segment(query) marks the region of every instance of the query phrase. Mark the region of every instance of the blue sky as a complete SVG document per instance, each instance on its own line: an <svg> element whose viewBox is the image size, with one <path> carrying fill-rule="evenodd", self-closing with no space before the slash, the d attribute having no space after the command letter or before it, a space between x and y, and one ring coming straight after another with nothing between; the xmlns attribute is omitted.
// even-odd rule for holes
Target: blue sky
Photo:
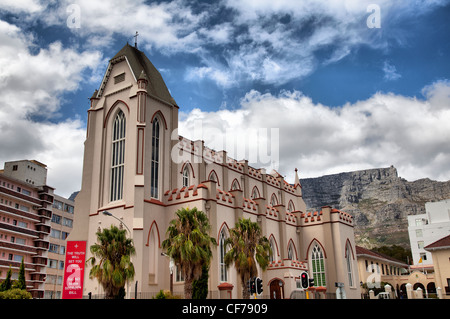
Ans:
<svg viewBox="0 0 450 319"><path fill-rule="evenodd" d="M73 1L5 0L0 5L0 92L3 98L0 104L0 130L4 138L0 142L0 162L25 158L38 160L49 165L49 184L66 197L80 187L83 146L89 98L98 87L108 62L127 42L134 44L134 32L139 31L138 46L160 71L170 91L180 107L180 134L190 138L196 120L202 120L204 128L235 129L239 126L250 128L278 128L280 137L278 170L290 180L296 166L302 178L352 170L396 165L401 176L411 180L427 177L440 180L450 180L450 132L448 128L450 101L450 0L387 1L341 0L325 1L251 0L193 1ZM367 19L379 12L380 28L369 28ZM207 144L215 148L215 141L206 139ZM367 10L374 3L380 11Z"/></svg>

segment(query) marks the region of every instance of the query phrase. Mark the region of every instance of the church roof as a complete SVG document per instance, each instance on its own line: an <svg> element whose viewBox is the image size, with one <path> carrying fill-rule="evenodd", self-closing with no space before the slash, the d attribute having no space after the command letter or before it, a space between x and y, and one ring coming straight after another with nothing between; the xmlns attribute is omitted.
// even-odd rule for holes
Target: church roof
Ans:
<svg viewBox="0 0 450 319"><path fill-rule="evenodd" d="M172 105L177 105L170 93L161 75L145 54L145 53L132 46L127 43L110 61L111 65L119 61L125 56L137 81L143 70L149 82L147 89L148 93Z"/></svg>

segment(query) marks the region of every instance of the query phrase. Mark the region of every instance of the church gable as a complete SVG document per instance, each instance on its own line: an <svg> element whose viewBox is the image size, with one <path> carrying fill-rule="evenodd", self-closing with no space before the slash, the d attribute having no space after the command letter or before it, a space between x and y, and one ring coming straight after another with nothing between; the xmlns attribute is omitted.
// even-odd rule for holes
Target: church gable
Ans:
<svg viewBox="0 0 450 319"><path fill-rule="evenodd" d="M137 82L143 70L149 83L147 87L147 93L156 99L175 106L177 105L170 93L161 75L143 52L127 44L111 59L97 95L97 99L108 93L109 87L125 80L122 76L123 70L127 65L129 72L128 81L128 84L131 79L133 84ZM127 72L125 72L125 78L127 78ZM117 66L119 70L116 72Z"/></svg>

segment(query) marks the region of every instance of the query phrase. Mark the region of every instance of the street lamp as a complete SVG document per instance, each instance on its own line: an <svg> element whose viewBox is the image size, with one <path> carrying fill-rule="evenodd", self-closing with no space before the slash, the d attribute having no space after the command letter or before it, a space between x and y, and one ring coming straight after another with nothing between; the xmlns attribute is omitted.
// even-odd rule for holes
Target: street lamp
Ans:
<svg viewBox="0 0 450 319"><path fill-rule="evenodd" d="M165 253L161 252L161 256L167 257L170 259L169 263L170 277L170 292L172 296L173 294L173 277L174 263L173 259L168 255Z"/></svg>
<svg viewBox="0 0 450 319"><path fill-rule="evenodd" d="M131 237L131 232L130 230L124 222L115 216L111 213L107 211L102 211L103 215L112 217L119 221L121 224L125 226ZM135 298L137 298L137 282L136 280L135 289ZM130 293L128 287L128 279L127 281L127 290L128 294Z"/></svg>
<svg viewBox="0 0 450 319"><path fill-rule="evenodd" d="M127 226L123 221L116 217L111 213L107 211L103 211L103 213L102 211L103 215L112 217L119 221L119 222L125 226L128 231L131 237L131 232L129 228Z"/></svg>

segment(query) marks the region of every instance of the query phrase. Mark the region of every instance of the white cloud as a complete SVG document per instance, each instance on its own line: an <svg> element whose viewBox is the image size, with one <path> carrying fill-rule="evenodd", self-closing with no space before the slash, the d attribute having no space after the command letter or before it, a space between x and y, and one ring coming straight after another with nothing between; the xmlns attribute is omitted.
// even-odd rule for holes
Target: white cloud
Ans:
<svg viewBox="0 0 450 319"><path fill-rule="evenodd" d="M43 8L39 1L33 0L2 0L2 4L1 5L3 9L14 13L35 13L41 11L42 11Z"/></svg>
<svg viewBox="0 0 450 319"><path fill-rule="evenodd" d="M276 96L255 91L248 92L241 102L241 108L236 110L220 110L216 112L203 112L197 109L180 117L179 134L194 139L203 138L207 146L220 150L217 146L226 145L223 134L239 130L241 138L240 143L246 143L251 133L260 128L279 128L279 145L280 173L292 176L295 166L299 169L302 177L310 177L361 169L396 166L401 176L409 180L413 180L426 177L442 180L450 180L450 127L444 124L450 122L450 86L448 82L441 81L432 84L424 90L427 94L425 100L397 95L378 93L366 100L336 108L313 103L310 98L297 91L285 91ZM201 120L203 136L191 136L197 122Z"/></svg>
<svg viewBox="0 0 450 319"><path fill-rule="evenodd" d="M2 136L0 143L0 162L22 159L34 159L49 165L48 183L52 186L57 188L57 193L67 196L78 187L82 160L82 148L85 135L85 126L80 119L69 119L59 122L61 102L64 93L77 90L81 81L90 74L96 74L95 69L101 62L101 53L94 51L87 51L79 52L70 48L64 48L60 42L54 42L32 54L30 49L35 49L34 38L17 27L0 20L0 94L3 98L0 102L0 129ZM39 122L32 119L39 116Z"/></svg>
<svg viewBox="0 0 450 319"><path fill-rule="evenodd" d="M386 50L389 45L389 39L401 42L405 41L402 28L397 26L390 28L398 20L409 20L448 1L442 0L413 2L406 0L394 1L380 0L376 3L381 9L383 37L373 30L367 28L366 21L368 14L366 9L373 0L308 0L302 1L280 0L223 0L214 4L198 3L182 0L155 2L114 0L110 1L88 0L73 1L69 0L48 3L29 0L32 4L29 11L20 8L26 7L25 3L8 1L5 10L27 12L26 20L40 20L46 24L65 27L69 13L66 9L74 3L80 10L80 28L72 28L73 33L83 38L86 47L98 48L112 43L115 35L126 36L132 43L135 32L139 31L140 48L150 52L155 48L166 55L181 52L193 53L201 59L202 65L187 69L186 80L208 79L228 88L242 81L258 81L264 84L281 85L295 79L300 80L310 74L322 63L326 64L338 62L363 45ZM329 56L321 57L321 63L317 58L318 52L327 51ZM226 14L231 10L234 14ZM395 77L397 73L390 73Z"/></svg>
<svg viewBox="0 0 450 319"><path fill-rule="evenodd" d="M401 79L401 74L398 73L396 68L393 64L392 66L388 61L385 61L383 66L384 78L385 80L390 81L394 81L399 79L400 77Z"/></svg>

